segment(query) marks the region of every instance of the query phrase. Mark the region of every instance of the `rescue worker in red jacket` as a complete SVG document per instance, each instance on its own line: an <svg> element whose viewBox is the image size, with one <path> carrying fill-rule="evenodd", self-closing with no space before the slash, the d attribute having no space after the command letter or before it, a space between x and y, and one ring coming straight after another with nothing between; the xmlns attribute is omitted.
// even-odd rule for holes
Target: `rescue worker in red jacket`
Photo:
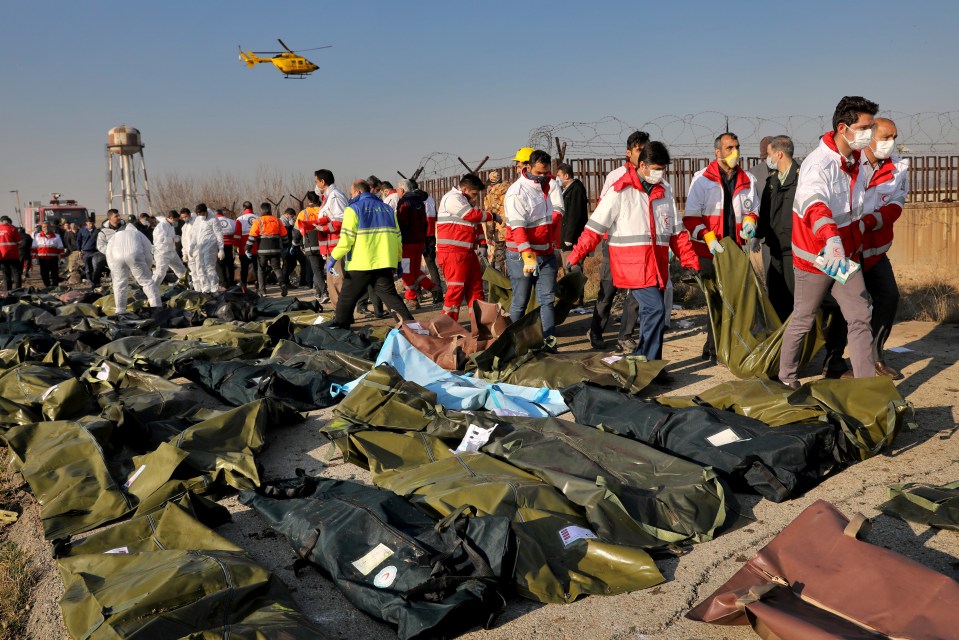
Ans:
<svg viewBox="0 0 959 640"><path fill-rule="evenodd" d="M664 293L669 277L669 254L670 248L685 267L699 271L699 263L677 209L670 185L663 180L663 175L671 160L664 143L652 141L645 145L636 167L628 166L626 171L603 197L589 219L583 232L569 256L569 267L578 264L599 245L607 233L613 286L627 290L639 302L639 320L641 340L636 352L652 360L662 358L663 336L667 311L664 302Z"/></svg>
<svg viewBox="0 0 959 640"><path fill-rule="evenodd" d="M902 213L909 190L908 161L893 154L898 133L895 123L889 119L876 117L870 145L863 150L860 163L860 179L865 189L860 228L862 232L862 263L864 283L872 303L871 325L873 353L876 363L876 373L895 379L902 379L901 373L884 362L884 344L892 329L897 311L900 294L892 266L886 254L893 242L893 226ZM841 361L846 345L846 327L841 315L837 313L833 320L837 325L836 332L839 339L833 346L827 339L827 348L833 350L832 359ZM848 370L839 377L853 377Z"/></svg>
<svg viewBox="0 0 959 640"><path fill-rule="evenodd" d="M506 227L507 271L511 282L512 298L509 313L512 321L516 323L524 314L534 289L539 305L544 337L551 343L555 330L555 316L553 308L558 267L556 253L561 243L561 231L564 209L561 188L550 173L551 157L545 151L537 150L530 152L526 163L518 152L516 160L522 167L520 175L507 191L504 200ZM550 343L548 349L555 352L555 347Z"/></svg>
<svg viewBox="0 0 959 640"><path fill-rule="evenodd" d="M753 176L738 167L740 157L738 136L727 131L714 139L714 160L704 169L695 174L689 186L683 222L690 235L694 250L700 258L699 263L704 278L715 278L712 262L712 255L724 251L719 241L725 237L733 237L740 246L756 235L760 200ZM707 321L707 338L702 355L703 359L716 363L715 346L711 323Z"/></svg>
<svg viewBox="0 0 959 640"><path fill-rule="evenodd" d="M473 174L466 174L461 177L458 188L454 187L442 198L437 211L436 237L437 249L437 260L447 284L443 313L455 319L459 318L459 308L466 298L467 307L471 310L473 300L484 300L480 263L476 254L479 225L489 221L500 221L499 216L481 210L474 205L485 185L479 177Z"/></svg>
<svg viewBox="0 0 959 640"><path fill-rule="evenodd" d="M253 210L252 202L244 201L242 214L236 218L234 233L234 242L239 251L240 273L240 286L242 292L246 293L249 276L249 269L252 264L255 278L258 270L256 263L252 256L256 255L257 250L254 245L251 252L247 247L250 229L257 217Z"/></svg>
<svg viewBox="0 0 959 640"><path fill-rule="evenodd" d="M833 116L833 130L823 136L817 148L804 158L794 201L792 236L795 289L793 313L783 335L779 374L780 382L798 389L797 373L803 340L812 327L823 298L831 292L848 326L847 336L854 377L876 376L875 360L872 349L871 317L862 270L850 274L850 261L860 261L863 229L864 181L860 173L861 153L870 143L878 105L859 96L846 96L838 104ZM846 276L845 283L834 280ZM821 256L822 264L816 265Z"/></svg>
<svg viewBox="0 0 959 640"><path fill-rule="evenodd" d="M216 214L216 220L219 225L223 238L223 258L217 260L217 270L218 276L221 286L227 289L231 287L235 284L235 265L234 248L236 245L236 225L235 220L225 215L222 209L217 209Z"/></svg>
<svg viewBox="0 0 959 640"><path fill-rule="evenodd" d="M280 285L281 296L285 297L287 293L287 285L283 278L281 262L281 256L288 248L291 242L285 227L273 214L271 204L265 202L260 204L260 216L254 220L250 228L246 246L246 256L248 260L253 261L253 252L255 248L258 262L257 278L258 284L258 293L261 297L266 295L266 269L271 266Z"/></svg>
<svg viewBox="0 0 959 640"><path fill-rule="evenodd" d="M4 274L8 293L14 289L21 287L21 267L19 247L21 236L13 226L11 218L3 215L0 219L0 266Z"/></svg>
<svg viewBox="0 0 959 640"><path fill-rule="evenodd" d="M424 191L419 190L412 181L404 179L398 184L397 192L400 196L397 204L396 215L402 238L402 279L405 287L404 298L413 302L414 308L420 308L418 291L420 288L432 292L434 305L441 302L439 287L422 271L423 256L428 226L425 202L427 195Z"/></svg>
<svg viewBox="0 0 959 640"><path fill-rule="evenodd" d="M53 224L44 221L41 228L41 232L36 234L33 245L33 253L38 259L41 277L45 287L57 287L60 281L59 272L59 262L64 253L64 246L60 237L54 230Z"/></svg>

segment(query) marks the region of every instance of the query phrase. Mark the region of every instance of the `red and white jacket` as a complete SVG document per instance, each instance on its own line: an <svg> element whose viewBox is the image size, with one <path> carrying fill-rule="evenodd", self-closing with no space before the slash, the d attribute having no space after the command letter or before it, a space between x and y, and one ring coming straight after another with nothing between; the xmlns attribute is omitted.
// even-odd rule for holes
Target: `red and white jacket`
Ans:
<svg viewBox="0 0 959 640"><path fill-rule="evenodd" d="M713 257L704 238L706 231L712 231L718 240L723 238L724 214L723 208L724 198L722 174L718 161L714 160L705 168L694 175L689 187L683 221L693 243L693 248L698 255L705 258ZM735 219L735 228L734 239L741 246L744 242L740 235L743 222L749 219L755 224L758 219L760 203L753 176L740 168L737 173L737 180L733 191L732 202Z"/></svg>
<svg viewBox="0 0 959 640"><path fill-rule="evenodd" d="M862 259L864 269L868 270L875 265L890 248L893 240L893 226L902 213L910 187L908 174L909 160L894 156L879 162L874 170L863 153L862 164L860 170L865 187L863 210L864 214L862 221L864 226Z"/></svg>
<svg viewBox="0 0 959 640"><path fill-rule="evenodd" d="M33 251L33 255L39 258L58 258L62 256L64 252L64 246L60 237L57 233L45 234L41 232L34 235Z"/></svg>
<svg viewBox="0 0 959 640"><path fill-rule="evenodd" d="M860 175L860 151L854 151L848 162L836 148L833 131L822 136L818 147L809 154L803 162L799 174L793 208L792 246L794 267L812 273L822 273L815 265L815 260L829 238L837 236L841 237L846 254L852 260L859 261L862 244L862 234L859 223L863 213L865 187Z"/></svg>
<svg viewBox="0 0 959 640"><path fill-rule="evenodd" d="M590 217L569 258L570 264L577 264L596 248L607 233L612 277L614 286L625 289L656 287L664 290L669 280L669 252L671 247L684 266L698 270L699 263L677 209L670 185L666 181L654 185L648 196L634 168L622 173L603 197Z"/></svg>
<svg viewBox="0 0 959 640"><path fill-rule="evenodd" d="M251 209L244 209L242 214L236 218L234 230L234 241L236 247L246 250L250 229L253 223L258 218ZM254 256L257 252L257 248L255 245L248 251Z"/></svg>
<svg viewBox="0 0 959 640"><path fill-rule="evenodd" d="M383 201L391 207L395 212L398 205L399 199L398 193L395 189L390 191L384 196Z"/></svg>
<svg viewBox="0 0 959 640"><path fill-rule="evenodd" d="M18 232L12 225L4 223L0 223L0 260L20 260L19 251L19 245L21 238ZM22 259L26 259L25 255Z"/></svg>
<svg viewBox="0 0 959 640"><path fill-rule="evenodd" d="M224 246L234 246L234 242L236 234L235 225L235 221L222 214L217 214L216 218L222 234Z"/></svg>
<svg viewBox="0 0 959 640"><path fill-rule="evenodd" d="M317 228L320 233L320 255L328 256L337 245L340 237L344 212L349 203L347 198L333 183L324 190L322 204L318 215ZM325 242L322 240L325 234Z"/></svg>
<svg viewBox="0 0 959 640"><path fill-rule="evenodd" d="M436 249L438 253L445 252L469 252L476 250L478 236L481 232L480 224L492 220L492 214L472 206L459 188L452 188L441 200L437 211L436 226Z"/></svg>
<svg viewBox="0 0 959 640"><path fill-rule="evenodd" d="M557 181L551 177L549 183L542 185L530 179L524 171L509 188L504 197L505 223L507 227L506 240L506 250L520 253L530 250L539 255L550 255L559 247L563 216L565 212L561 189Z"/></svg>

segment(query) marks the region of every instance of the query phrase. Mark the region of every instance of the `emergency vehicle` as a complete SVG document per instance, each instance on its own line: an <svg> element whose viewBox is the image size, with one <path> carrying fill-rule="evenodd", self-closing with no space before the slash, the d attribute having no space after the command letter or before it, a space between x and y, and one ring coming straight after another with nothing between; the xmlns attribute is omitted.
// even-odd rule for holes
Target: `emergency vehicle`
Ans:
<svg viewBox="0 0 959 640"><path fill-rule="evenodd" d="M70 223L76 223L81 228L90 215L88 209L78 204L77 200L61 199L61 194L52 193L50 202L46 205L36 201L32 202L24 209L22 224L27 233L33 236L40 228L43 222L51 222L58 224L61 220Z"/></svg>

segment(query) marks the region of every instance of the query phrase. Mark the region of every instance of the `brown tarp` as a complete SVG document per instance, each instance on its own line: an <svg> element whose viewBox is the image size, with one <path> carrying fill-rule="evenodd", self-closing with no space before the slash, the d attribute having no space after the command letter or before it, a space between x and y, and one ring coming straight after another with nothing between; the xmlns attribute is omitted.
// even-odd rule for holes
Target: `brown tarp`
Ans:
<svg viewBox="0 0 959 640"><path fill-rule="evenodd" d="M725 625L750 625L764 639L803 640L824 638L867 639L883 637L931 640L955 638L959 623L959 585L951 579L883 547L876 546L857 538L867 521L861 516L849 520L830 504L820 500L811 505L722 586L687 614L689 619Z"/></svg>
<svg viewBox="0 0 959 640"><path fill-rule="evenodd" d="M471 326L470 331L447 315L442 315L415 323L401 322L399 328L404 337L414 346L443 368L451 370L465 370L469 362L469 356L485 349L506 330L510 323L508 315L496 304L475 300L471 309Z"/></svg>

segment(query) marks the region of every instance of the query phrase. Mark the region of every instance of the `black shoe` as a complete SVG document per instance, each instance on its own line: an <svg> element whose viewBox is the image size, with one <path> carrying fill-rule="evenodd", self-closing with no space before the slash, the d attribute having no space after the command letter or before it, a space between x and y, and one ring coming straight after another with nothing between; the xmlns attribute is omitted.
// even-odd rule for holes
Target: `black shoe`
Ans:
<svg viewBox="0 0 959 640"><path fill-rule="evenodd" d="M287 286L283 285L280 287L281 297L286 297L288 293L288 289Z"/></svg>
<svg viewBox="0 0 959 640"><path fill-rule="evenodd" d="M707 361L712 365L716 365L718 361L716 353L714 349L710 349L708 345L704 345L702 352L702 360Z"/></svg>
<svg viewBox="0 0 959 640"><path fill-rule="evenodd" d="M375 314L372 311L365 307L361 307L356 310L362 315L367 318L374 318Z"/></svg>
<svg viewBox="0 0 959 640"><path fill-rule="evenodd" d="M385 319L391 317L392 313L385 311L381 311L383 312L377 312L373 314L372 314L374 318L379 319Z"/></svg>
<svg viewBox="0 0 959 640"><path fill-rule="evenodd" d="M592 349L599 350L603 350L605 347L605 341L600 337L598 337L591 335L589 337L589 341Z"/></svg>

